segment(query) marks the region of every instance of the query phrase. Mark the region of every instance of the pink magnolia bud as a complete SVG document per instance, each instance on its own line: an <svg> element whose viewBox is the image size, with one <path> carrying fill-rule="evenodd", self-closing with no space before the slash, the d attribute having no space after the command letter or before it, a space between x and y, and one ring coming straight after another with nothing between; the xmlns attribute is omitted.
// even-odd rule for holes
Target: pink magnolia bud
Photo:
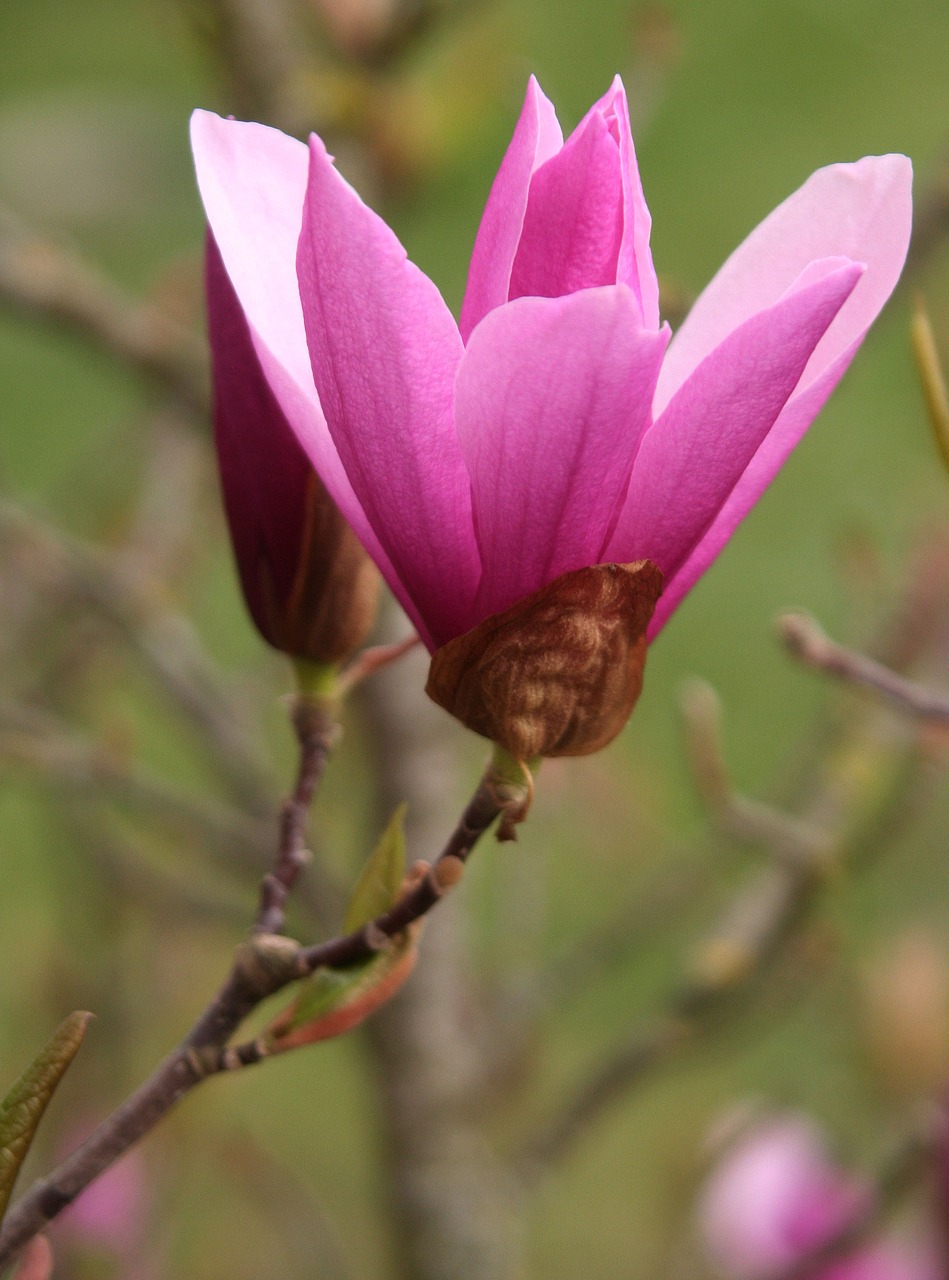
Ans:
<svg viewBox="0 0 949 1280"><path fill-rule="evenodd" d="M266 641L289 656L320 664L334 664L351 655L365 639L375 619L379 582L378 572L329 495L289 425L263 371L250 332L212 238L208 240L206 268L208 319L212 358L215 436L225 507L244 596L253 620Z"/></svg>

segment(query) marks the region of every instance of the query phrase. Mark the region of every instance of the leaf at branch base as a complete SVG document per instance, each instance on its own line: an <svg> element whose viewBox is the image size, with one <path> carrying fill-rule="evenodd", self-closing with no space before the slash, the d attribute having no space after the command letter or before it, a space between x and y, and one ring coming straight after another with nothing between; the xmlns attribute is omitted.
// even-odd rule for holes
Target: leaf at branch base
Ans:
<svg viewBox="0 0 949 1280"><path fill-rule="evenodd" d="M16 1083L0 1104L0 1222L5 1213L19 1169L29 1149L47 1105L80 1046L92 1015L87 1012L73 1012L59 1027L49 1042Z"/></svg>
<svg viewBox="0 0 949 1280"><path fill-rule="evenodd" d="M302 984L296 1001L280 1013L263 1034L268 1055L340 1035L356 1026L394 995L412 973L416 961L418 941L424 922L421 918L390 940L384 950L362 963L338 969L321 968ZM362 923L375 918L411 890L429 873L428 863L418 862L400 881L392 894L390 874L405 859L402 826L403 806L395 815L361 877L347 914L347 928L361 927L350 922L358 918L355 907L371 912Z"/></svg>
<svg viewBox="0 0 949 1280"><path fill-rule="evenodd" d="M353 932L388 910L399 897L405 873L405 855L404 820L406 804L398 807L356 882L344 916L344 933Z"/></svg>
<svg viewBox="0 0 949 1280"><path fill-rule="evenodd" d="M413 925L412 932L399 936L386 951L361 964L344 969L320 969L307 981L296 1002L281 1012L265 1031L263 1038L269 1055L341 1035L358 1025L396 993L413 971L417 956L417 927Z"/></svg>

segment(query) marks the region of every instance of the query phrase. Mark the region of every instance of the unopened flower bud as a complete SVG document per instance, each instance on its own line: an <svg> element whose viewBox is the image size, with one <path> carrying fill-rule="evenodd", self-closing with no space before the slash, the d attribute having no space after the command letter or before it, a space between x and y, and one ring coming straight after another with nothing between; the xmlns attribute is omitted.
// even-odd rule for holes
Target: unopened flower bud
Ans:
<svg viewBox="0 0 949 1280"><path fill-rule="evenodd" d="M261 367L247 321L243 315L213 239L208 239L206 267L209 333L212 353L215 437L226 512L243 593L252 618L265 641L291 657L318 664L336 664L352 654L363 643L375 619L380 575L328 494L287 421L280 404Z"/></svg>
<svg viewBox="0 0 949 1280"><path fill-rule="evenodd" d="M646 630L662 589L662 573L646 559L629 565L604 564L571 571L438 649L433 655L427 688L428 695L468 727L503 747L515 760L526 761L539 756L568 756L589 754L607 745L625 724L640 694L647 648Z"/></svg>

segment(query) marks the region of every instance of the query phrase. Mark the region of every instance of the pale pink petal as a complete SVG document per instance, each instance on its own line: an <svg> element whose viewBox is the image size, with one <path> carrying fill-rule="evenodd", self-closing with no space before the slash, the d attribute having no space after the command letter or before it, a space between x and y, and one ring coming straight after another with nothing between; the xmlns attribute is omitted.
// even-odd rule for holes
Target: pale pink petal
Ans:
<svg viewBox="0 0 949 1280"><path fill-rule="evenodd" d="M398 577L389 584L414 616L423 620L428 643L439 644L473 625L471 609L481 570L471 522L470 482L454 431L452 406L455 374L464 349L456 325L433 283L409 261L394 234L337 173L320 140L311 138L310 177L298 254L300 288L313 371L331 433L352 486Z"/></svg>
<svg viewBox="0 0 949 1280"><path fill-rule="evenodd" d="M477 323L491 310L507 301L511 272L524 220L532 174L562 147L563 139L554 108L532 75L529 82L525 102L510 144L492 186L473 249L466 292L461 312L460 331L466 343Z"/></svg>
<svg viewBox="0 0 949 1280"><path fill-rule="evenodd" d="M841 355L803 394L795 395L782 412L698 545L671 580L667 581L650 625L650 640L657 635L684 597L712 564L742 521L761 496L810 425L843 375L859 344L855 341L850 350Z"/></svg>
<svg viewBox="0 0 949 1280"><path fill-rule="evenodd" d="M832 258L823 264L813 264L784 299L739 326L697 367L644 438L633 469L628 496L607 556L620 562L650 557L671 581L717 515L797 385L812 352L863 274L863 265Z"/></svg>
<svg viewBox="0 0 949 1280"><path fill-rule="evenodd" d="M768 288L775 288L803 255L836 249L865 262L868 269L814 353L795 392L700 543L672 581L667 583L649 629L654 638L686 593L706 571L794 449L848 367L867 330L897 282L905 258L911 227L911 164L904 156L890 155L822 169L760 225L728 261L704 293L670 348L660 381L659 398L670 390L722 324L715 310L719 307L729 316L740 314Z"/></svg>
<svg viewBox="0 0 949 1280"><path fill-rule="evenodd" d="M226 120L209 112L197 111L192 115L191 136L199 188L215 243L245 317L260 366L287 419L341 511L375 560L386 560L347 479L329 433L314 384L306 341L295 263L307 182L308 158L306 146L276 130L256 124ZM220 300L212 293L208 306L216 307Z"/></svg>
<svg viewBox="0 0 949 1280"><path fill-rule="evenodd" d="M499 611L565 572L598 562L624 494L637 441L649 421L650 404L669 332L645 332L638 327L638 303L626 286L610 286L555 299L522 298L490 313L475 330L459 369L456 390L456 422L459 441L471 474L475 522L484 571L478 606L479 616Z"/></svg>
<svg viewBox="0 0 949 1280"><path fill-rule="evenodd" d="M560 151L537 170L532 179L521 236L510 277L509 299L525 296L559 297L583 289L616 283L618 258L624 229L623 187L619 148L602 114L596 111L571 136Z"/></svg>
<svg viewBox="0 0 949 1280"><path fill-rule="evenodd" d="M797 392L802 393L862 337L893 289L905 259L911 225L911 163L903 155L888 155L822 168L763 221L734 252L700 296L670 347L660 380L655 410L658 415L699 362L744 320L777 301L813 260L842 255L868 265L863 279L815 351Z"/></svg>
<svg viewBox="0 0 949 1280"><path fill-rule="evenodd" d="M640 302L644 328L659 328L659 295L658 282L650 249L651 218L643 193L631 131L627 98L622 81L617 75L608 93L590 110L602 112L619 143L624 194L624 225L616 276L617 282L629 284Z"/></svg>

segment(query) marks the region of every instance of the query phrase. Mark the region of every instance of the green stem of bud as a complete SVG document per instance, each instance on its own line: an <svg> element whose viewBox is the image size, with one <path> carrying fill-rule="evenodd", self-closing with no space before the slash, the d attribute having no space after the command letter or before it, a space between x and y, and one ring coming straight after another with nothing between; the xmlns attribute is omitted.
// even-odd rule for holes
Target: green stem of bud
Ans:
<svg viewBox="0 0 949 1280"><path fill-rule="evenodd" d="M294 658L291 660L298 694L302 697L315 701L324 702L335 705L340 695L339 671L336 664L314 662L304 659Z"/></svg>

